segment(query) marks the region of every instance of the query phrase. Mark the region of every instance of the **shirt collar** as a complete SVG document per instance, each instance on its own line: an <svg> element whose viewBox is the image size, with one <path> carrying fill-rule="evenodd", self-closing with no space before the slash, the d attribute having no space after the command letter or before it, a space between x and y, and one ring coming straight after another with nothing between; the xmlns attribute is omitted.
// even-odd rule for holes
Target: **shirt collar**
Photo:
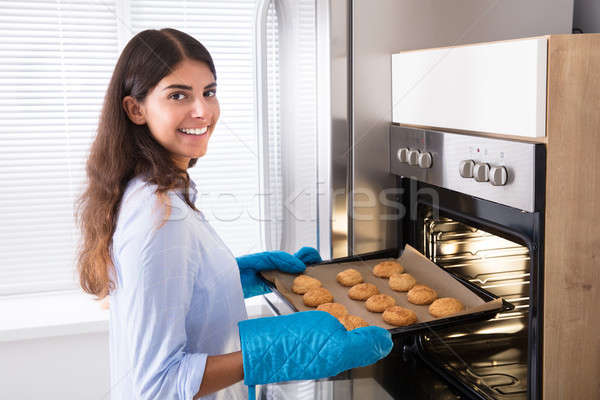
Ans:
<svg viewBox="0 0 600 400"><path fill-rule="evenodd" d="M195 203L196 199L197 193L196 183L193 181L191 177L190 176L189 185L189 189L188 194L190 199L192 203ZM184 192L184 188L177 188L176 191L183 196Z"/></svg>
<svg viewBox="0 0 600 400"><path fill-rule="evenodd" d="M190 176L189 181L189 192L188 190L189 197L192 203L195 203L197 195L197 191L196 184ZM185 188L176 188L175 191L183 200L184 189ZM147 182L147 174L141 174L140 179L141 181L146 182Z"/></svg>

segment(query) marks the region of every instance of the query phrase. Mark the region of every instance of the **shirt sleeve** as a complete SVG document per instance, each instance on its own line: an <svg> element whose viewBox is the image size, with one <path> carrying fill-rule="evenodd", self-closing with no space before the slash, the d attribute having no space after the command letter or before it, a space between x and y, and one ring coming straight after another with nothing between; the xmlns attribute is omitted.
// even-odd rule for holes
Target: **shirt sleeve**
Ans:
<svg viewBox="0 0 600 400"><path fill-rule="evenodd" d="M138 251L122 252L124 256L120 261L122 268L132 268L137 273L138 281L132 287L133 291L129 308L132 311L125 328L129 351L134 390L137 399L180 399L191 400L198 391L203 378L207 354L187 352L186 320L194 289L194 284L198 270L197 262L199 255L194 245L193 233L182 218L167 221L160 229L150 232Z"/></svg>

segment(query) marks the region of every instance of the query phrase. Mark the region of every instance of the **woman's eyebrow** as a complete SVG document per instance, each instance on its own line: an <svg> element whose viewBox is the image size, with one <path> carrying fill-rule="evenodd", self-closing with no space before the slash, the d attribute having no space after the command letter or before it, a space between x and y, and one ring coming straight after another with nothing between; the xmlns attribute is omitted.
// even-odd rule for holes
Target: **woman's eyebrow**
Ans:
<svg viewBox="0 0 600 400"><path fill-rule="evenodd" d="M190 86L182 84L173 84L163 88L163 92L164 90L173 89L179 89L192 91L190 90L194 89ZM217 86L217 82L213 82L204 87L204 89L206 89L213 88Z"/></svg>
<svg viewBox="0 0 600 400"><path fill-rule="evenodd" d="M173 89L179 89L192 91L192 87L187 85L179 84L172 84L162 89L164 90Z"/></svg>

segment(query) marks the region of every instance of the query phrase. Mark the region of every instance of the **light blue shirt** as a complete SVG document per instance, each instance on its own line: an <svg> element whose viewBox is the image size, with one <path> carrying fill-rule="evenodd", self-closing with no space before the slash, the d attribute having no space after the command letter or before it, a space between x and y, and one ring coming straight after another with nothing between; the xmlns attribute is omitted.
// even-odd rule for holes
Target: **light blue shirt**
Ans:
<svg viewBox="0 0 600 400"><path fill-rule="evenodd" d="M228 353L240 350L237 322L247 318L237 264L233 255L201 213L194 212L183 200L182 191L168 191L168 197L172 206L167 222L157 229L166 214L155 193L156 186L147 183L139 176L129 182L122 200L111 250L116 273L116 289L110 293L110 332L111 400L154 399L191 400L202 382L207 356ZM247 399L246 388L241 382L205 398L216 399ZM192 181L190 197L194 203L197 191Z"/></svg>

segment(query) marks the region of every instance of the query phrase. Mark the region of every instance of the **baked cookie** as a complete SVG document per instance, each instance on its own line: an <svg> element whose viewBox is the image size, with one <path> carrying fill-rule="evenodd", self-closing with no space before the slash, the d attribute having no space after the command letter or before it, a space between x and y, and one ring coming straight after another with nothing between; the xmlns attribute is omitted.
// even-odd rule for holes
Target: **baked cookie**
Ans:
<svg viewBox="0 0 600 400"><path fill-rule="evenodd" d="M413 324L417 321L417 316L413 311L400 306L393 306L388 308L384 311L382 316L384 321L390 325L399 326L405 326Z"/></svg>
<svg viewBox="0 0 600 400"><path fill-rule="evenodd" d="M393 273L389 278L389 285L394 291L404 292L408 291L416 284L416 280L410 274L406 273Z"/></svg>
<svg viewBox="0 0 600 400"><path fill-rule="evenodd" d="M298 275L293 281L292 291L297 294L305 294L309 289L321 287L322 283L318 279L311 277L307 275Z"/></svg>
<svg viewBox="0 0 600 400"><path fill-rule="evenodd" d="M430 304L437 298L437 294L435 290L425 285L416 284L413 288L408 291L407 296L408 301L413 304L420 305Z"/></svg>
<svg viewBox="0 0 600 400"><path fill-rule="evenodd" d="M313 288L307 291L303 296L303 301L306 306L311 307L316 307L320 305L325 303L329 303L333 302L333 297L329 290L321 287Z"/></svg>
<svg viewBox="0 0 600 400"><path fill-rule="evenodd" d="M363 319L360 317L353 315L349 314L339 319L339 321L343 324L347 331L349 331L353 330L357 328L369 326L367 322Z"/></svg>
<svg viewBox="0 0 600 400"><path fill-rule="evenodd" d="M376 276L382 278L389 278L392 273L403 273L404 269L401 264L395 261L383 261L374 266L372 273Z"/></svg>
<svg viewBox="0 0 600 400"><path fill-rule="evenodd" d="M338 273L336 277L337 282L344 286L348 287L353 286L362 282L363 282L363 278L360 272L354 269L350 268L345 270Z"/></svg>
<svg viewBox="0 0 600 400"><path fill-rule="evenodd" d="M341 304L337 303L323 303L325 304L320 304L317 308L317 310L324 311L329 313L335 317L339 319L345 317L348 313L348 312L345 306Z"/></svg>
<svg viewBox="0 0 600 400"><path fill-rule="evenodd" d="M388 308L393 306L397 303L394 298L388 295L384 294L379 294L371 296L367 299L365 304L367 309L372 312L382 312Z"/></svg>
<svg viewBox="0 0 600 400"><path fill-rule="evenodd" d="M379 291L375 285L370 283L362 283L355 285L348 290L348 295L351 299L356 300L365 301L370 297L379 293Z"/></svg>
<svg viewBox="0 0 600 400"><path fill-rule="evenodd" d="M429 312L432 316L437 317L443 317L452 315L459 312L463 310L464 308L463 304L455 298L448 297L444 298L440 298L434 301L429 307Z"/></svg>

